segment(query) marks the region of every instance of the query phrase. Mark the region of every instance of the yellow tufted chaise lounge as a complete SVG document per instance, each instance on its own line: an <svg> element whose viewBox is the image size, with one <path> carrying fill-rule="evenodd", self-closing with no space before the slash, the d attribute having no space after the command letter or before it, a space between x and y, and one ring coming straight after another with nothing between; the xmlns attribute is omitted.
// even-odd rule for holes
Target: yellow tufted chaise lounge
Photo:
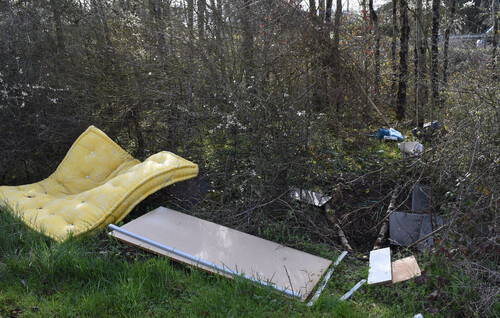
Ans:
<svg viewBox="0 0 500 318"><path fill-rule="evenodd" d="M0 200L4 200L11 204L23 222L31 228L59 241L63 241L70 236L76 236L102 228L109 224L121 221L138 203L149 195L173 183L195 177L198 173L198 165L169 152L160 152L151 156L142 162L134 158L115 143L105 133L91 125L74 143L54 173L46 179L37 183L19 186L0 186Z"/></svg>

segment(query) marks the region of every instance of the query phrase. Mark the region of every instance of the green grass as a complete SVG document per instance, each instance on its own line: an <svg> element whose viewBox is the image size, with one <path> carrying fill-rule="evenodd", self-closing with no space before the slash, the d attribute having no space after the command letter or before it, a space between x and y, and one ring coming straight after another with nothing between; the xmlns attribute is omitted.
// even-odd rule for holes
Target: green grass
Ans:
<svg viewBox="0 0 500 318"><path fill-rule="evenodd" d="M296 300L284 297L270 288L262 288L240 278L232 280L172 262L166 258L153 255L116 241L102 232L96 236L70 240L60 244L52 242L39 234L26 229L18 219L12 217L8 207L1 207L0 215L0 317L94 316L125 316L194 317L207 316L240 317L326 316L345 317L359 316L356 308L347 303L341 303L331 300L310 308Z"/></svg>
<svg viewBox="0 0 500 318"><path fill-rule="evenodd" d="M9 207L0 206L0 317L64 317L73 316L88 317L103 316L202 317L206 316L223 317L411 317L420 312L426 317L462 316L462 307L474 299L473 286L462 273L455 271L435 255L417 255L421 269L425 272L424 279L402 282L395 285L375 286L364 286L347 301L339 302L339 298L361 279L367 277L368 262L347 256L336 269L330 281L319 300L311 307L281 295L270 288L262 288L240 278L232 280L198 270L143 251L110 238L104 233L89 237L74 239L58 244L28 229L17 219L11 215ZM393 260L407 255L394 254ZM437 297L431 296L437 290ZM333 255L331 251L325 254Z"/></svg>

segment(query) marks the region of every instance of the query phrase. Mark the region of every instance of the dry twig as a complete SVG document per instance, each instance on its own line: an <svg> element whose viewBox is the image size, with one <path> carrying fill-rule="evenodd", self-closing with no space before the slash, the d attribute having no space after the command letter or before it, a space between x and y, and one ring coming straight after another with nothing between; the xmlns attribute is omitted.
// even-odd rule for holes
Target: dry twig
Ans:
<svg viewBox="0 0 500 318"><path fill-rule="evenodd" d="M340 239L343 248L349 252L354 254L354 251L350 245L342 229L339 219L335 216L333 211L329 203L326 203L324 206L326 216L328 221L330 221L334 226Z"/></svg>
<svg viewBox="0 0 500 318"><path fill-rule="evenodd" d="M389 226L389 222L388 218L385 218L376 241L374 245L373 250L376 250L381 248L383 243L386 239ZM401 187L400 184L397 184L394 189L388 209L386 215L390 215L395 208L396 205L395 202Z"/></svg>

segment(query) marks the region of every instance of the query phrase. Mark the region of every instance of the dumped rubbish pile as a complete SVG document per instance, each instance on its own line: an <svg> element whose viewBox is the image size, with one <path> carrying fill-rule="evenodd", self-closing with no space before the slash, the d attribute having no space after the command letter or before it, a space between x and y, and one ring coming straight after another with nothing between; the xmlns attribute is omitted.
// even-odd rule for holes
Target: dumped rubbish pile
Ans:
<svg viewBox="0 0 500 318"><path fill-rule="evenodd" d="M100 224L88 221L81 232L76 232L70 223L71 229L56 227L57 235L50 237L62 241L72 235L85 233L109 224L110 234L121 241L199 268L231 278L237 276L242 277L260 285L269 286L286 295L304 301L309 300L308 305L314 304L327 284L337 266L348 253L358 258L367 260L352 247L343 225L344 220L335 211L334 196L294 187L289 190L290 198L313 206L319 210L341 244L344 250L334 263L330 260L316 256L166 208L160 207L120 227L113 225L110 217ZM431 188L417 183L412 192L412 213L396 211L396 199L401 188L398 184L394 189L385 217L375 228L381 227L369 257L369 274L356 283L340 300L347 300L363 285L393 284L419 276L421 272L415 256L391 261L391 247L416 247L420 250L429 249L434 244L433 235L445 226L443 218L431 214ZM125 181L141 178L151 181L151 166L159 169L153 176L167 178L170 182L162 181L160 185L153 184L147 189L139 188L131 184L127 192L115 200L122 202L122 197L133 197L134 201L126 201L120 209L121 214L113 223L118 223L139 202L147 195L167 185L196 177L198 170L197 165L170 153L163 153L153 156L143 164L148 167L146 175L139 175L141 163L126 153L95 127L91 127L74 144L90 139L82 156L91 168L99 169L101 160L120 150L126 163L117 160L116 166L127 165L125 171L129 171L129 165L134 167ZM108 181L115 181L122 176L115 172L119 167L112 167L101 183L95 181L90 170L78 181L88 186L77 193L67 195L71 200L87 195L84 199L65 207L86 217L89 213L82 213L82 207L101 200L99 193L108 188ZM401 142L398 146L405 158L417 157L423 153L423 145L417 142L404 142L403 134L392 128L380 128L375 135L376 139ZM47 194L33 195L28 188L21 187L15 191L22 194L25 203L45 198ZM12 192L12 188L0 187L0 194ZM43 216L43 208L38 208L36 212ZM434 123L428 129L437 129L437 122ZM86 167L81 163L72 169ZM31 219L24 219L29 226ZM388 240L390 247L383 247ZM202 187L208 191L209 185ZM199 201L198 196L193 206Z"/></svg>
<svg viewBox="0 0 500 318"><path fill-rule="evenodd" d="M418 183L412 190L412 209L414 213L408 213L396 211L396 199L401 188L398 184L393 192L390 204L379 234L369 257L369 270L368 277L362 279L353 286L340 300L348 300L360 288L366 283L372 285L393 284L411 279L422 274L415 255L392 261L391 255L391 246L417 247L420 251L431 248L434 242L433 235L443 227L443 218L430 214L431 206L431 196L430 187ZM332 218L332 210L329 196L320 193L293 187L290 191L290 196L295 199L319 207L323 207L325 215L341 233L337 233L342 245L352 253L357 254L350 245L342 229L341 221L336 217ZM389 241L390 246L383 248L385 241ZM325 197L325 202L320 200Z"/></svg>

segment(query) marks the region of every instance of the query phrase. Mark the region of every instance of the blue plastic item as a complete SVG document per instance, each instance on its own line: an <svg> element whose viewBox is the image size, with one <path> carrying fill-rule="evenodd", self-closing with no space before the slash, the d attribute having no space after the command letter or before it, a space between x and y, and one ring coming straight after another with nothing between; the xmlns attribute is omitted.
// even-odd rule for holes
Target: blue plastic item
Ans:
<svg viewBox="0 0 500 318"><path fill-rule="evenodd" d="M380 140L387 140L402 141L405 139L404 138L401 133L396 130L392 128L387 129L382 127L376 132L374 137Z"/></svg>
<svg viewBox="0 0 500 318"><path fill-rule="evenodd" d="M384 128L379 128L379 129L375 134L375 138L379 139L381 139L379 140L384 139L385 136L389 136L390 134L389 130Z"/></svg>
<svg viewBox="0 0 500 318"><path fill-rule="evenodd" d="M403 141L404 139L403 135L398 131L392 128L389 129L390 133L390 137L396 137L397 139L397 141Z"/></svg>

